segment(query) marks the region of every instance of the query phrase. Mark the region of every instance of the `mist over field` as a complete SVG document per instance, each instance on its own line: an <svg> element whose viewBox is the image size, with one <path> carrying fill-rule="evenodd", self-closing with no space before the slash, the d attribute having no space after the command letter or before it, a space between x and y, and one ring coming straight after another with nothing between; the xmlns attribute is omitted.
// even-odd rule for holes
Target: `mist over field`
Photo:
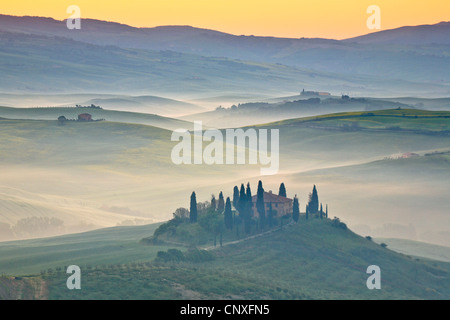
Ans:
<svg viewBox="0 0 450 320"><path fill-rule="evenodd" d="M363 234L380 237L398 237L448 245L448 204L446 190L448 182L449 138L436 132L410 133L395 129L370 130L362 127L365 119L361 116L359 128L347 129L336 123L327 128L328 122L338 121L331 118L322 122L322 129L315 120L298 123L280 122L258 128L280 129L280 172L273 176L260 176L260 165L175 165L170 158L172 148L177 144L171 140L171 131L146 125L104 122L83 123L69 122L61 124L54 120L2 120L1 132L2 142L1 209L0 218L2 223L10 225L17 237L23 238L72 232L126 224L141 224L168 220L177 207L187 207L189 193L196 190L200 202L209 200L210 195L223 191L225 196L232 196L232 187L249 181L255 189L259 178L276 193L279 181L285 182L290 197L298 194L302 212L312 185L317 184L321 199L330 206L331 214L338 216ZM20 220L33 217L46 217L60 220L63 224L42 231L32 230L20 232L14 227ZM434 118L431 129L437 129L440 121L448 129L449 124L446 118ZM418 153L416 158L396 159L407 152ZM427 120L405 120L400 121L423 123ZM16 238L11 234L2 239L9 240ZM192 130L192 124L186 123L185 128Z"/></svg>

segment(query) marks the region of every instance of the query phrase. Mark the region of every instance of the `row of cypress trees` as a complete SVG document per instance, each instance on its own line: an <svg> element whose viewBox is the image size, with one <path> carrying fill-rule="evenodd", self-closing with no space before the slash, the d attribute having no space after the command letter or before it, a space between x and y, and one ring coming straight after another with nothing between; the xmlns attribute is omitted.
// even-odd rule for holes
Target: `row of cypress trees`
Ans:
<svg viewBox="0 0 450 320"><path fill-rule="evenodd" d="M211 207L213 210L224 214L224 223L226 228L232 230L234 225L244 223L244 229L246 233L250 233L253 214L253 209L252 194L249 182L246 188L242 183L239 190L238 186L234 187L232 200L228 196L224 202L224 197L222 192L219 193L219 199L216 201L214 194L211 200ZM273 211L270 202L266 218L266 209L264 201L264 190L261 179L258 183L256 206L259 218L259 224L261 231L265 228L267 223L271 227L273 224ZM309 195L309 199L306 208L306 219L308 219L310 214L319 214L320 218L328 217L328 204L324 213L322 203L319 211L319 200L316 186L314 185L312 192ZM198 216L196 194L192 192L190 202L190 223L196 223ZM299 219L300 213L298 196L296 194L293 200L293 207L292 218L296 223ZM287 197L285 185L281 183L278 194L280 196ZM238 216L233 216L231 204L233 204L234 208L239 212Z"/></svg>

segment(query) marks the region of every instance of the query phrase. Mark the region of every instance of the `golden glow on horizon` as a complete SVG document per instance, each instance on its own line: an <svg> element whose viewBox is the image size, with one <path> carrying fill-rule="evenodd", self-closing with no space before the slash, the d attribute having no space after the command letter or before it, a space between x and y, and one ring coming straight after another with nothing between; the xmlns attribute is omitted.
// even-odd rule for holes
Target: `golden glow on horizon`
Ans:
<svg viewBox="0 0 450 320"><path fill-rule="evenodd" d="M190 25L196 27L211 29L238 35L250 35L300 38L301 37L318 37L340 39L366 34L377 30L369 30L366 26L366 21L369 16L366 12L367 6L376 5L381 8L381 31L407 25L432 24L450 20L449 0L430 0L426 1L410 0L260 0L132 0L125 1L83 0L2 0L0 13L20 16L25 15L51 17L60 20L68 18L66 10L69 5L78 5L81 10L81 17L118 22L137 27L153 27L163 25Z"/></svg>

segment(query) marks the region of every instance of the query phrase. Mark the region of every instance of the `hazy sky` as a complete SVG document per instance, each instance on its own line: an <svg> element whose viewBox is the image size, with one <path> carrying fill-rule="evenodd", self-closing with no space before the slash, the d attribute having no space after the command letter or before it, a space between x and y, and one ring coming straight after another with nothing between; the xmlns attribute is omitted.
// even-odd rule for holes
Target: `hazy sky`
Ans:
<svg viewBox="0 0 450 320"><path fill-rule="evenodd" d="M78 5L81 10L81 17L119 22L138 27L152 27L162 25L188 25L217 30L239 35L261 35L285 37L320 37L340 39L378 31L367 29L366 21L369 16L365 10L371 5L378 5L381 10L381 29L389 29L407 25L432 24L450 20L449 0L284 0L129 0L125 1L101 0L1 0L1 14L44 16L63 19L68 17L66 10L69 5Z"/></svg>

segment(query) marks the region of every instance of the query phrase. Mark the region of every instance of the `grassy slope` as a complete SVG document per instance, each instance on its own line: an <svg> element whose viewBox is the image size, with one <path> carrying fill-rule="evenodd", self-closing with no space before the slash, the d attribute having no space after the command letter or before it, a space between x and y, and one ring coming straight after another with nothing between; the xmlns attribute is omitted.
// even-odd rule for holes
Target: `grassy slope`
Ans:
<svg viewBox="0 0 450 320"><path fill-rule="evenodd" d="M89 265L123 264L135 262L149 261L156 257L157 251L165 248L143 246L138 244L139 240L143 237L153 233L159 224L129 227L118 227L103 229L82 233L49 238L6 242L0 242L0 274L18 275L37 274L50 268L62 267L74 264L83 267Z"/></svg>
<svg viewBox="0 0 450 320"><path fill-rule="evenodd" d="M260 125L255 128L280 129L280 171L288 171L292 170L296 172L314 169L368 162L401 153L426 151L450 147L449 135L442 131L450 129L450 118L442 118L441 115L448 116L449 112L438 113L416 110L389 110L372 112L376 116L363 116L361 112L326 115L317 117L295 119ZM409 112L412 117L402 117L397 115L402 112ZM421 114L425 114L427 116L422 119Z"/></svg>
<svg viewBox="0 0 450 320"><path fill-rule="evenodd" d="M104 121L100 122L65 122L63 126L56 121L20 120L2 120L0 132L2 141L1 160L4 163L9 161L31 165L42 164L57 164L66 166L71 163L89 165L96 164L110 164L126 154L127 150L146 147L154 154L153 158L157 157L165 149L170 150L169 146L159 145L170 140L170 131L151 126Z"/></svg>
<svg viewBox="0 0 450 320"><path fill-rule="evenodd" d="M330 221L301 219L300 224L286 228L264 237L253 239L215 250L217 257L215 261L201 264L177 263L152 263L92 269L83 274L84 287L81 292L69 292L65 287L65 274L46 275L49 285L49 297L53 299L88 299L92 298L137 299L187 298L302 299L446 299L450 297L449 284L449 264L433 264L412 259L384 248L347 230L336 228ZM381 269L382 290L367 290L366 285L366 268L373 264L379 265Z"/></svg>
<svg viewBox="0 0 450 320"><path fill-rule="evenodd" d="M338 112L350 114L350 112L358 112L372 110L380 110L400 108L408 108L409 105L391 101L371 98L355 99L344 100L339 97L322 97L321 102L311 101L307 99L320 97L313 97L297 96L293 97L280 98L276 103L253 102L253 103L242 104L236 109L221 109L184 116L182 119L191 121L201 119L208 125L221 128L228 127L257 125L263 123L287 120L295 118L310 119L317 116L333 114Z"/></svg>
<svg viewBox="0 0 450 320"><path fill-rule="evenodd" d="M190 123L181 120L164 117L153 114L139 113L123 111L118 111L102 109L85 108L63 107L37 108L20 108L0 107L0 117L12 119L37 120L55 120L60 116L64 116L68 119L77 119L78 115L82 113L87 113L91 114L93 119L104 119L108 121L135 124L143 124L161 128L174 130L180 128L191 127Z"/></svg>
<svg viewBox="0 0 450 320"><path fill-rule="evenodd" d="M446 131L450 130L450 111L431 111L412 109L391 109L387 110L382 110L366 112L344 112L297 119L292 119L268 124L274 126L310 124L314 124L314 126L320 126L332 128L341 128L347 126L357 125L363 129L397 129L429 131Z"/></svg>
<svg viewBox="0 0 450 320"><path fill-rule="evenodd" d="M431 297L425 288L441 288L434 297L448 297L450 293L448 287L449 282L448 269L442 273L429 267L412 261L391 251L385 250L364 238L358 236L348 230L337 229L330 224L319 220L315 220L295 226L286 230L286 234L278 233L268 241L255 239L248 243L242 244L238 253L232 248L225 248L224 261L231 260L235 266L239 262L234 268L241 271L248 270L256 274L265 274L284 287L290 290L311 291L316 298L373 298L427 297ZM379 265L382 271L383 290L376 292L370 291L365 288L366 275L364 270L371 264ZM418 275L415 279L411 279L412 274ZM271 264L270 269L264 264Z"/></svg>
<svg viewBox="0 0 450 320"><path fill-rule="evenodd" d="M353 159L353 153L365 159L371 158L372 154L386 156L400 149L411 151L423 148L424 150L448 146L447 136L413 135L408 130L415 130L419 133L441 132L450 129L450 112L435 112L416 110L386 110L372 112L373 116L365 116L361 112L337 114L307 118L295 119L267 124L255 127L280 128L281 152L287 154L280 160L286 160L299 155L308 157L304 150L321 150L321 156L334 157L344 151L349 154L346 160ZM155 160L155 155L166 153L166 162L170 162L170 150L176 143L170 142L170 131L143 125L105 122L85 123L68 122L63 126L58 125L58 121L2 120L1 124L2 152L2 162L16 154L14 161L25 161L30 163L32 159L28 159L24 156L22 147L36 149L33 157L45 156L47 161L64 163L80 160L70 159L72 154L82 155L98 158L100 153L91 151L102 147L101 162L108 164L115 155L124 155L126 149L136 149L150 148L153 153L146 161ZM23 113L22 117L31 117L34 112L36 117L44 117L53 118L63 110L58 108L28 109L0 108L0 116L2 110L7 110L11 115ZM106 113L115 111L98 110L99 114L92 112L94 118L100 117ZM349 129L344 125L357 122L358 127ZM363 128L379 130L365 132ZM137 159L127 159L135 164ZM340 129L330 131L321 129ZM367 153L362 149L368 147ZM289 156L293 150L296 154ZM74 112L72 107L67 111ZM133 114L136 118L142 115ZM404 113L409 117L401 117ZM155 144L148 144L151 140ZM339 144L341 148L334 148ZM140 155L139 160L145 158ZM390 137L388 142L385 137Z"/></svg>
<svg viewBox="0 0 450 320"><path fill-rule="evenodd" d="M216 261L204 263L182 263L178 262L164 263L151 262L159 250L165 250L169 247L139 245L138 240L152 233L158 225L113 228L73 235L51 238L5 243L0 246L0 271L15 275L35 273L50 268L54 271L41 276L27 277L14 280L0 279L3 286L14 288L25 286L29 292L37 291L34 284L41 286L41 278L47 282L45 298L56 299L225 299L229 298L248 299L450 299L449 280L450 264L429 262L411 258L384 248L347 230L335 227L329 220L311 219L307 221L302 216L298 225L288 226L271 234L214 250ZM77 263L82 269L82 291L68 291L65 285L67 277L64 271L57 271L56 267L62 267ZM382 290L368 290L365 283L367 278L366 267L373 264L381 267ZM24 292L21 296L28 299L33 298L33 294ZM8 292L1 292L6 297Z"/></svg>

